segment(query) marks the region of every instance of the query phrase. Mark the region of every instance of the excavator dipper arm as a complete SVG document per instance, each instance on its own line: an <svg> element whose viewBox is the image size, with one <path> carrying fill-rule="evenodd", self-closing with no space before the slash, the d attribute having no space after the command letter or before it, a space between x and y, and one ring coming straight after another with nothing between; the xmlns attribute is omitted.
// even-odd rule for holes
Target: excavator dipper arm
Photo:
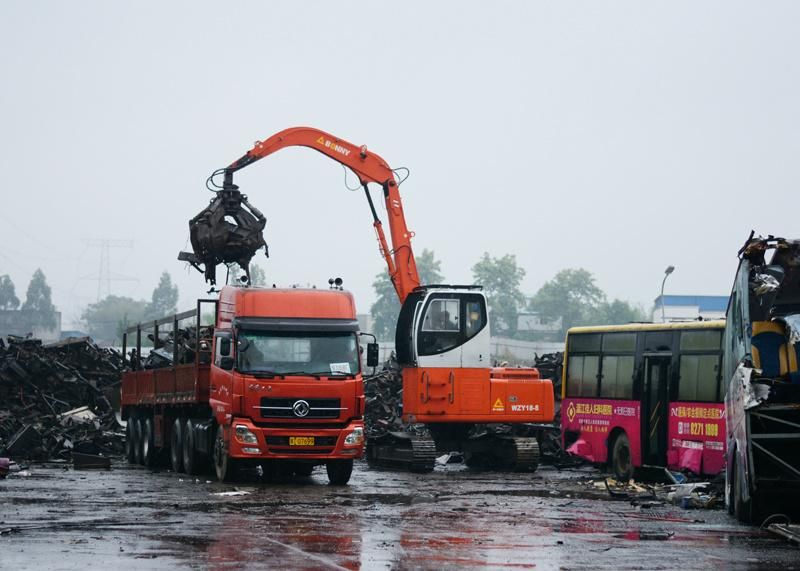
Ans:
<svg viewBox="0 0 800 571"><path fill-rule="evenodd" d="M364 189L373 215L374 225L382 255L386 262L390 276L401 303L420 282L411 244L412 233L407 228L397 181L393 171L381 157L367 150L366 146L358 146L317 129L306 127L297 127L284 130L263 141L256 142L253 148L224 169L223 192L239 190L233 183L233 173L283 148L295 146L309 147L344 165L355 173ZM368 183L378 183L383 189L393 249L389 249L384 231L368 190Z"/></svg>

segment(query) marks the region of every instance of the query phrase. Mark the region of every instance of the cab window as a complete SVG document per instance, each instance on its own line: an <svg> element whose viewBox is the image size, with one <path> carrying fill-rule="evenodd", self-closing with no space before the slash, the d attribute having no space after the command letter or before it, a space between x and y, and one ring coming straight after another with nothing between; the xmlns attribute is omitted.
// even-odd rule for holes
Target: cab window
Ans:
<svg viewBox="0 0 800 571"><path fill-rule="evenodd" d="M460 322L460 300L452 298L438 298L430 301L425 309L419 333L418 354L422 356L439 354L450 350L463 343Z"/></svg>
<svg viewBox="0 0 800 571"><path fill-rule="evenodd" d="M455 299L437 299L432 301L429 305L423 320L422 331L434 331L459 332L459 300Z"/></svg>
<svg viewBox="0 0 800 571"><path fill-rule="evenodd" d="M465 321L466 325L466 338L469 339L473 337L484 327L485 323L483 308L483 304L478 301L468 301L466 304L466 317Z"/></svg>

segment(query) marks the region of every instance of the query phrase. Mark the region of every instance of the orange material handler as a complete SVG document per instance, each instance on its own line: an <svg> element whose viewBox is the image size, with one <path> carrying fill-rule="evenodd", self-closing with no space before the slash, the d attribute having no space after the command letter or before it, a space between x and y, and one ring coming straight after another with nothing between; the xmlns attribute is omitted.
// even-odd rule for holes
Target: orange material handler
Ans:
<svg viewBox="0 0 800 571"><path fill-rule="evenodd" d="M235 172L285 147L304 146L315 150L346 166L357 175L368 200L381 252L401 304L396 333L396 353L403 370L403 420L408 423L425 423L431 437L394 432L368 442L367 458L373 463L403 465L417 471L431 470L437 451L463 450L468 462L524 470L536 469L539 454L536 438L494 434L475 435L471 429L477 424L502 424L550 423L554 417L554 399L551 381L540 378L536 368L492 368L486 297L479 285L421 285L411 243L413 235L406 225L397 177L385 160L363 146L357 146L317 129L299 127L284 130L259 143L236 161L214 174L224 174L224 182L211 206L189 222L195 254L181 254L199 269L199 263L205 263L207 279L210 267L221 258L208 237L223 227L209 223L216 209L224 205L227 213L237 215L237 202L252 208L232 181ZM369 190L369 183L380 184L387 212L392 248L388 243ZM242 258L241 252L236 252L229 261ZM222 237L220 243L231 244L234 240Z"/></svg>
<svg viewBox="0 0 800 571"><path fill-rule="evenodd" d="M347 484L355 460L364 454L364 394L355 305L352 295L338 287L329 290L263 288L223 286L218 300L199 300L196 310L132 327L123 336L123 353L132 334L136 342L121 387L122 417L127 419L128 460L151 466L168 455L173 471L198 474L210 460L220 481L231 481L245 469L260 466L268 478L279 472L308 476L316 465L325 465L331 484ZM142 333L150 330L157 346L146 362L141 360ZM201 308L213 305L214 326L200 326ZM368 365L377 365L377 344L368 345ZM193 331L194 343L189 335L182 337L179 333ZM167 366L158 366L157 359L165 360ZM189 328L178 325L191 320Z"/></svg>

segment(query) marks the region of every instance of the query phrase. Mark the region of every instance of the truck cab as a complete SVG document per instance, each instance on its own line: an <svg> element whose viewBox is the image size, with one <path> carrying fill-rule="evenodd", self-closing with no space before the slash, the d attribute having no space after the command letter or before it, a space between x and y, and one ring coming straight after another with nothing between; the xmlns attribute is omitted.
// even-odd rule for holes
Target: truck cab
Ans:
<svg viewBox="0 0 800 571"><path fill-rule="evenodd" d="M244 288L227 286L220 291L210 373L209 402L218 429L215 437L213 459L218 476L223 480L232 468L255 459L277 460L293 463L298 471L310 471L317 464L326 464L331 479L339 481L349 478L353 459L362 457L364 438L364 395L357 318L352 294L341 290Z"/></svg>

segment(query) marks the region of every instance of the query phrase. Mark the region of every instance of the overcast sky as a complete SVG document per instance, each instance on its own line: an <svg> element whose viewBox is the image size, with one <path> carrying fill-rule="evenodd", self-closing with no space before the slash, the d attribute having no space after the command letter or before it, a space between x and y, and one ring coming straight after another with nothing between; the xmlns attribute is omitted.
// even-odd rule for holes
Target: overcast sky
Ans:
<svg viewBox="0 0 800 571"><path fill-rule="evenodd" d="M433 248L450 282L471 282L471 267L485 251L497 256L512 253L527 272L523 289L530 295L561 269L581 267L591 271L608 295L651 306L667 264L677 268L666 284L668 294L728 294L735 269L737 251L750 230L798 238L800 102L800 4L761 2L396 2L63 2L5 1L0 7L0 170L3 174L0 207L0 274L10 273L21 299L36 267L45 271L66 328L74 325L86 304L97 300L101 253L93 239L132 241L132 247L110 249L111 273L139 280L111 282L112 293L148 299L161 271L168 270L180 287L182 310L206 289L201 275L175 259L188 244L188 221L212 198L203 183L210 172L236 159L259 140L290 126L311 125L377 152L393 166L412 170L401 190L409 227L416 232L415 249ZM325 285L330 276L341 276L364 313L373 301L372 280L383 268L363 193L347 191L342 166L308 149L286 149L240 172L236 181L267 216L271 260L260 259L270 282Z"/></svg>

